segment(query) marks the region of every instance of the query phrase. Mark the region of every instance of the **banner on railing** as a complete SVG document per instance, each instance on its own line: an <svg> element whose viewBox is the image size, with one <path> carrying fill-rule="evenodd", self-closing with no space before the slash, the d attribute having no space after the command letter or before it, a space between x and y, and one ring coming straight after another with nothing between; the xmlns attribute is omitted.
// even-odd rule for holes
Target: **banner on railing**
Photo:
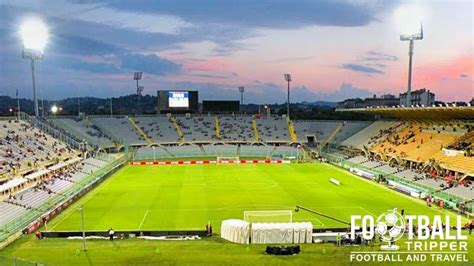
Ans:
<svg viewBox="0 0 474 266"><path fill-rule="evenodd" d="M192 160L188 161L138 161L130 162L130 165L136 165L134 166L141 165L186 165L207 164L262 164L288 164L291 162L288 160L220 160L219 162L216 160Z"/></svg>

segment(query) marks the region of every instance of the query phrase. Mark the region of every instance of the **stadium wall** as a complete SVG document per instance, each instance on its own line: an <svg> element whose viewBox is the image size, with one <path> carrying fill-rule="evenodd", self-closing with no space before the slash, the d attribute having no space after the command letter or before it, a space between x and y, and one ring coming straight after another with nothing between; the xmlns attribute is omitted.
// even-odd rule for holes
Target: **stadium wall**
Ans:
<svg viewBox="0 0 474 266"><path fill-rule="evenodd" d="M361 165L355 164L339 158L334 157L329 154L323 154L328 160L328 162L338 167L353 173L355 175L378 183L378 177L381 176L387 180L386 186L389 188L401 193L406 194L415 198L423 198L427 195L432 195L436 201L436 199L440 199L446 202L446 206L456 210L456 203L462 203L469 202L466 206L468 211L467 215L472 217L472 211L474 208L474 202L468 199L441 191L440 190L424 186L420 184L415 184L408 180L393 175L380 172L366 168ZM369 174L374 175L371 177L365 174Z"/></svg>
<svg viewBox="0 0 474 266"><path fill-rule="evenodd" d="M95 187L118 170L128 161L130 156L126 155L112 162L108 166L104 166L105 172L99 174L84 186L80 188L76 187L71 188L71 192L70 196L56 204L53 209L33 217L30 216L26 217L21 216L11 222L19 225L17 229L10 231L10 234L5 236L0 236L0 250L14 241L23 234L28 234L34 232L46 222L50 220L93 188ZM96 174L92 174L91 177L95 175Z"/></svg>
<svg viewBox="0 0 474 266"><path fill-rule="evenodd" d="M235 160L237 161L231 160L218 162L217 160L191 160L187 161L135 161L128 163L131 165L183 165L187 165L218 164L271 164L287 164L292 163L288 160Z"/></svg>

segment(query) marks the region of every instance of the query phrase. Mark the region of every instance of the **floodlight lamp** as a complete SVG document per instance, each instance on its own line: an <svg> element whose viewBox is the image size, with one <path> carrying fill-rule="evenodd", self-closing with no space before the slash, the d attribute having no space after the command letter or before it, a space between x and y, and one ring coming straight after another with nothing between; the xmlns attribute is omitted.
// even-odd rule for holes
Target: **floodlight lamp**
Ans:
<svg viewBox="0 0 474 266"><path fill-rule="evenodd" d="M51 112L54 114L56 114L58 112L59 108L55 105L54 104L51 108Z"/></svg>
<svg viewBox="0 0 474 266"><path fill-rule="evenodd" d="M245 90L245 88L243 87L239 87L239 92L243 93Z"/></svg>
<svg viewBox="0 0 474 266"><path fill-rule="evenodd" d="M289 74L284 74L284 77L286 81L291 82L292 80L291 75Z"/></svg>
<svg viewBox="0 0 474 266"><path fill-rule="evenodd" d="M42 55L45 47L47 43L49 36L48 28L41 19L37 18L32 18L23 22L20 28L20 35L22 39L24 52L29 52L28 51Z"/></svg>
<svg viewBox="0 0 474 266"><path fill-rule="evenodd" d="M422 29L421 25L421 33L420 30L421 21L429 19L427 16L427 8L414 4L403 4L396 9L394 13L395 22L398 29L400 33L400 40L421 39L423 38Z"/></svg>
<svg viewBox="0 0 474 266"><path fill-rule="evenodd" d="M134 80L141 80L142 76L142 72L134 72Z"/></svg>

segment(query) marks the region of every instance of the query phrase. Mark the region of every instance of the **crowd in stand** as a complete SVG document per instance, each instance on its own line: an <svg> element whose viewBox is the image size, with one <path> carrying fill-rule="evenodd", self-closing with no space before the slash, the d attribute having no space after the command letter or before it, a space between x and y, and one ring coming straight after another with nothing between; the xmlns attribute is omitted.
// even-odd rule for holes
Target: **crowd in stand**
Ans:
<svg viewBox="0 0 474 266"><path fill-rule="evenodd" d="M394 126L383 129L380 129L377 135L370 137L368 144L370 146L377 144L384 137L393 135L398 129L399 125L398 126Z"/></svg>
<svg viewBox="0 0 474 266"><path fill-rule="evenodd" d="M285 120L279 117L269 119L265 120L257 120L258 122L257 127L261 138L265 139L282 140L289 139L287 127L286 122Z"/></svg>
<svg viewBox="0 0 474 266"><path fill-rule="evenodd" d="M204 140L217 140L216 132L216 128L211 121L207 121L202 117L193 117L191 118L187 117L186 119L187 123L191 121L191 125L185 123L181 120L178 119L177 122L186 137L186 139L190 141ZM202 139L198 139L195 137L199 134L205 137Z"/></svg>
<svg viewBox="0 0 474 266"><path fill-rule="evenodd" d="M250 118L242 117L222 117L220 120L221 139L231 141L250 141L254 140L254 135L252 127L252 121Z"/></svg>
<svg viewBox="0 0 474 266"><path fill-rule="evenodd" d="M72 150L63 144L41 131L26 123L22 123L17 121L10 120L8 121L3 121L0 124L5 134L0 135L0 175L5 174L12 174L16 171L23 169L33 169L44 163L51 162L56 162L59 158L72 152Z"/></svg>

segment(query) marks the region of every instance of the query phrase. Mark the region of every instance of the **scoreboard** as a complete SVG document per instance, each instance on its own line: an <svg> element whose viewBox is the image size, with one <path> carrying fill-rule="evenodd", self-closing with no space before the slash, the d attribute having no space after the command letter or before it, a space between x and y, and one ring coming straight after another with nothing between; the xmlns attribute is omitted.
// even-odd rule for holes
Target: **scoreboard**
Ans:
<svg viewBox="0 0 474 266"><path fill-rule="evenodd" d="M159 90L157 93L157 111L160 113L183 113L187 112L194 113L198 112L198 91L176 90Z"/></svg>

